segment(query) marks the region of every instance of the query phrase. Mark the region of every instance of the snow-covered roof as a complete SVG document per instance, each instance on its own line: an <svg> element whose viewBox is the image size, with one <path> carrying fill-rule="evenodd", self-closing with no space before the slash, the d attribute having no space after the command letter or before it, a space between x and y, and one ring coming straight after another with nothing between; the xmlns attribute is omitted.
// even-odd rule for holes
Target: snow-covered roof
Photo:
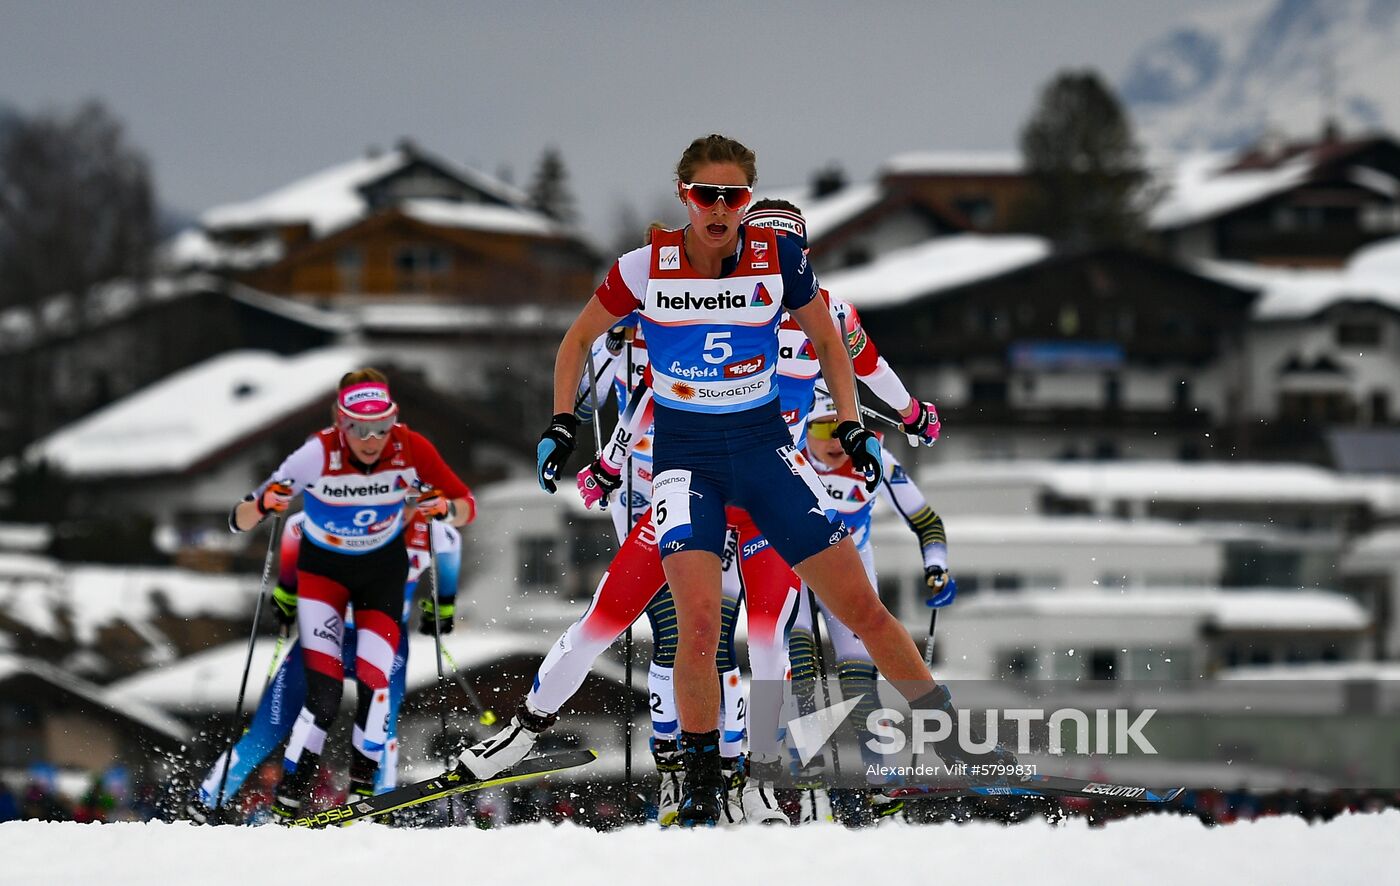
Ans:
<svg viewBox="0 0 1400 886"><path fill-rule="evenodd" d="M341 296L328 305L268 294L234 283L228 293L233 299L301 324L343 336L364 332L411 334L415 333L438 334L507 330L566 329L578 313L574 308L551 308L533 304L513 305L484 305L448 303L433 299L416 300L410 296Z"/></svg>
<svg viewBox="0 0 1400 886"><path fill-rule="evenodd" d="M167 711L192 712L232 709L237 700L238 682L246 659L247 645L243 640L215 647L172 664L135 675L113 684L110 694L116 699L147 704ZM481 668L511 657L543 658L557 639L554 632L528 633L510 630L461 628L441 637L443 646L461 672ZM410 644L406 685L409 692L432 685L437 680L434 639L414 632L410 633ZM620 681L624 678L623 669L617 663L599 660L592 670L609 679ZM260 635L254 650L254 661L268 663L275 639Z"/></svg>
<svg viewBox="0 0 1400 886"><path fill-rule="evenodd" d="M1347 681L1367 680L1390 681L1400 680L1400 662L1357 661L1353 662L1321 662L1302 664L1282 664L1242 666L1223 670L1215 676L1222 680L1254 681L1290 681L1294 680Z"/></svg>
<svg viewBox="0 0 1400 886"><path fill-rule="evenodd" d="M881 168L882 174L897 175L1015 175L1024 171L1024 163L1020 152L1009 150L983 151L917 151L898 154L885 161Z"/></svg>
<svg viewBox="0 0 1400 886"><path fill-rule="evenodd" d="M756 199L779 199L788 201L800 209L806 224L809 243L814 243L862 213L879 204L885 195L883 188L875 183L859 183L847 185L821 197L816 197L811 186L805 186L761 192Z"/></svg>
<svg viewBox="0 0 1400 886"><path fill-rule="evenodd" d="M69 293L56 293L41 300L33 307L11 308L0 313L0 352L20 349L42 341L46 335L63 336L71 334L76 325L112 323L145 307L190 296L216 288L220 284L214 277L197 272L158 276L146 281L115 279L93 286L82 300Z"/></svg>
<svg viewBox="0 0 1400 886"><path fill-rule="evenodd" d="M1348 560L1366 559L1371 560L1379 560L1392 563L1400 568L1400 527L1389 527L1371 532L1356 538L1348 550Z"/></svg>
<svg viewBox="0 0 1400 886"><path fill-rule="evenodd" d="M404 200L398 207L405 215L427 224L506 233L546 236L561 234L563 228L543 214L526 209L479 203L470 203L433 199Z"/></svg>
<svg viewBox="0 0 1400 886"><path fill-rule="evenodd" d="M89 565L67 566L45 558L5 554L0 557L0 612L39 635L85 646L92 644L102 628L124 623L146 640L156 661L174 656L168 640L153 626L157 616L165 614L178 618L215 617L238 621L252 608L258 584L254 577L203 573L177 568Z"/></svg>
<svg viewBox="0 0 1400 886"><path fill-rule="evenodd" d="M327 348L289 357L261 351L234 351L217 356L159 381L39 440L25 453L29 459L44 459L75 476L141 475L179 472L322 398L329 402L340 376L364 362L360 350L349 348Z"/></svg>
<svg viewBox="0 0 1400 886"><path fill-rule="evenodd" d="M1238 158L1233 152L1210 152L1186 155L1166 169L1166 195L1150 212L1150 226L1160 229L1178 228L1252 204L1303 183L1315 168L1312 158L1307 154L1272 168L1226 171Z"/></svg>
<svg viewBox="0 0 1400 886"><path fill-rule="evenodd" d="M1164 520L1146 519L1127 520L1123 519L1069 516L998 516L960 515L948 525L950 542L955 545L971 544L1116 544L1178 546L1219 542L1218 538L1211 530L1196 524L1182 525ZM893 513L881 512L887 520L899 520Z"/></svg>
<svg viewBox="0 0 1400 886"><path fill-rule="evenodd" d="M1049 617L1074 618L1096 617L1121 618L1181 617L1198 619L1225 630L1296 630L1363 631L1369 624L1369 616L1353 598L1332 592L1264 589L1232 590L1187 589L1175 591L1160 590L1100 591L1032 591L978 595L958 604L963 615L984 614L995 615L1026 614Z"/></svg>
<svg viewBox="0 0 1400 886"><path fill-rule="evenodd" d="M543 493L533 477L499 481L475 490L479 508L483 513L490 513L494 507L520 507L522 502L536 505L541 504L554 507L562 506L572 516L582 516L602 519L605 515L598 511L587 509L577 494L571 494L571 489L566 485L560 487L560 493L550 496Z"/></svg>
<svg viewBox="0 0 1400 886"><path fill-rule="evenodd" d="M242 246L216 242L202 229L190 228L181 231L161 246L161 258L168 265L175 268L214 268L248 269L276 262L283 256L284 246L279 237L271 236Z"/></svg>
<svg viewBox="0 0 1400 886"><path fill-rule="evenodd" d="M519 330L538 332L543 329L566 330L578 312L572 308L554 309L528 304L511 307L432 303L416 303L400 298L378 302L364 302L343 308L344 316L358 328L381 333L450 333Z"/></svg>
<svg viewBox="0 0 1400 886"><path fill-rule="evenodd" d="M960 234L934 238L924 243L887 253L869 264L823 275L822 282L833 294L850 301L859 308L895 306L928 295L1004 274L1038 263L1050 255L1050 244L1039 236Z"/></svg>
<svg viewBox="0 0 1400 886"><path fill-rule="evenodd" d="M182 742L188 738L189 730L185 725L159 710L137 700L116 697L111 691L69 674L45 662L6 654L0 654L0 682L17 675L33 676L170 738Z"/></svg>
<svg viewBox="0 0 1400 886"><path fill-rule="evenodd" d="M1258 320L1277 321L1306 319L1339 302L1352 300L1378 302L1400 312L1400 237L1372 244L1358 251L1342 269L1289 268L1216 260L1204 260L1194 263L1198 272L1230 284L1259 291L1260 295L1253 305L1253 314Z"/></svg>
<svg viewBox="0 0 1400 886"><path fill-rule="evenodd" d="M920 481L935 489L943 481L955 486L1016 480L1043 485L1062 495L1091 499L1097 498L1170 501L1231 501L1257 503L1299 503L1372 504L1399 481L1345 475L1315 466L1294 463L1133 461L1083 463L1026 460L996 463L963 463L930 467L920 472Z"/></svg>
<svg viewBox="0 0 1400 886"><path fill-rule="evenodd" d="M236 229L307 223L320 235L344 225L363 214L366 206L358 189L403 167L409 158L403 151L395 150L375 156L363 156L322 170L252 199L211 208L201 215L200 224L207 229Z"/></svg>
<svg viewBox="0 0 1400 886"><path fill-rule="evenodd" d="M367 207L360 189L421 159L415 151L397 149L376 155L359 157L306 176L253 199L211 208L201 215L200 222L205 229L245 229L306 223L318 237L354 222L365 214ZM463 167L449 167L448 171L458 179L509 204L524 205L527 198L516 189L493 178Z"/></svg>

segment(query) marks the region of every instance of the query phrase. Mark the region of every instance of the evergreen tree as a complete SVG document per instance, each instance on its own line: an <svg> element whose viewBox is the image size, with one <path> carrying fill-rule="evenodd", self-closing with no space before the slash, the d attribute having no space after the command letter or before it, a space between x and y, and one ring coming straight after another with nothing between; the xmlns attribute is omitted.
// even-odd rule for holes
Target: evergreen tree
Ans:
<svg viewBox="0 0 1400 886"><path fill-rule="evenodd" d="M568 188L567 173L560 150L550 145L543 153L528 191L531 207L553 219L564 224L572 224L578 219L573 198Z"/></svg>
<svg viewBox="0 0 1400 886"><path fill-rule="evenodd" d="M1128 117L1114 94L1093 70L1060 72L1043 90L1036 108L1020 135L1020 145L1031 188L1019 207L1014 227L1046 236L1064 248L1078 249L1142 241L1146 230L1145 214L1155 196L1148 190L1149 178Z"/></svg>

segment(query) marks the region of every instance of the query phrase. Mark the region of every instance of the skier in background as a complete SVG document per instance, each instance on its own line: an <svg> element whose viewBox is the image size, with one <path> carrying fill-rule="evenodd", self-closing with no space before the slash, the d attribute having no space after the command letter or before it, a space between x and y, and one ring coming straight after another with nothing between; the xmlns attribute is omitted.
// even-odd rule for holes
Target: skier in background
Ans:
<svg viewBox="0 0 1400 886"><path fill-rule="evenodd" d="M399 643L404 581L410 563L404 537L406 500L422 491L415 508L421 516L461 526L474 519L476 507L471 493L426 438L398 422L398 407L391 397L386 377L376 369L361 369L341 378L333 410L335 424L312 436L230 514L230 528L248 532L270 513L286 511L297 494L305 493L303 535L299 549L297 618L306 680L306 698L286 746L282 777L272 811L282 819L301 815L320 765L325 739L340 704L344 673L342 662L347 605L353 604L357 639L355 675L359 692L352 739L351 794L373 795L373 781L387 737L385 727L389 704L388 679Z"/></svg>

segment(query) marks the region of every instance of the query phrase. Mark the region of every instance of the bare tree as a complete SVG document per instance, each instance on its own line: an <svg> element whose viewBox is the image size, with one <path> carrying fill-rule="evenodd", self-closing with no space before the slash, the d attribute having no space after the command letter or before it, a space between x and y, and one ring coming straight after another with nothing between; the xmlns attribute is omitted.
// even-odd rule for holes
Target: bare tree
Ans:
<svg viewBox="0 0 1400 886"><path fill-rule="evenodd" d="M94 285L117 278L140 280L148 275L159 226L147 158L126 140L123 125L100 102L90 101L70 112L50 111L33 116L12 118L0 131L0 298L12 305L32 305L52 294L69 293L81 300Z"/></svg>

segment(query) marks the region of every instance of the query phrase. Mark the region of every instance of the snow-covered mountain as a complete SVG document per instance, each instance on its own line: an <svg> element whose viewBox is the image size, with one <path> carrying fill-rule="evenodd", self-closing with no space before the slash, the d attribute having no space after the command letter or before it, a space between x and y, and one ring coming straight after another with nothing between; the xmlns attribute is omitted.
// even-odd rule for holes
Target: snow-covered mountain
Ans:
<svg viewBox="0 0 1400 886"><path fill-rule="evenodd" d="M1132 111L1143 142L1156 149L1239 148L1268 133L1292 136L1317 135L1329 115L1340 123L1344 132L1400 127L1400 0L1235 0L1189 16L1181 26L1146 45L1136 54L1120 84L1120 95Z"/></svg>

